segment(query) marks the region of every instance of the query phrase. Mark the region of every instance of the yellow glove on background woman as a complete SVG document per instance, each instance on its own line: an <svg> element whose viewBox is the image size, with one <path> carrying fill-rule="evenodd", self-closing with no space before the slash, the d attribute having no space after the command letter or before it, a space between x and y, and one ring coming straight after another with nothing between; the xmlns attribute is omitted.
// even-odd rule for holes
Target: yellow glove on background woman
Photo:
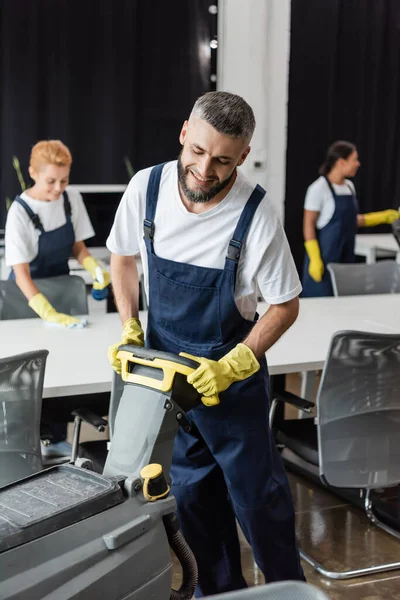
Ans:
<svg viewBox="0 0 400 600"><path fill-rule="evenodd" d="M364 220L364 225L367 227L375 226L383 224L391 224L400 218L400 214L398 210L388 209L387 210L363 214Z"/></svg>
<svg viewBox="0 0 400 600"><path fill-rule="evenodd" d="M308 255L310 262L308 269L308 273L313 280L317 282L321 282L323 277L324 271L324 264L321 257L319 245L317 239L313 239L305 242L304 245Z"/></svg>
<svg viewBox="0 0 400 600"><path fill-rule="evenodd" d="M110 276L108 272L101 267L94 257L88 256L83 259L82 264L83 268L91 274L93 278L93 282L92 295L95 300L103 300L107 298L108 294L108 286L110 283Z"/></svg>
<svg viewBox="0 0 400 600"><path fill-rule="evenodd" d="M41 292L32 297L28 304L44 321L55 324L62 327L69 328L80 328L86 326L86 321L77 319L77 318L61 313L57 312L47 299Z"/></svg>

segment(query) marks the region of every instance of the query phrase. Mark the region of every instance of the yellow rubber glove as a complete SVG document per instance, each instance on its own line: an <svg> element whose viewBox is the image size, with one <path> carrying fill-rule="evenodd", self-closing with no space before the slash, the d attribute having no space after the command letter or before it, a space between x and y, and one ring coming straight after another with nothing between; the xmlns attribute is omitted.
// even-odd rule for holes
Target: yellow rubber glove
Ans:
<svg viewBox="0 0 400 600"><path fill-rule="evenodd" d="M187 378L188 383L194 386L199 393L206 397L212 397L227 389L232 383L246 379L255 373L260 369L260 365L252 351L249 347L244 344L240 343L227 354L218 361L216 361L201 357L196 357L186 353L180 353L180 355L199 362L200 366L190 375Z"/></svg>
<svg viewBox="0 0 400 600"><path fill-rule="evenodd" d="M123 325L121 341L110 346L108 350L108 359L113 369L119 374L121 374L121 362L117 358L118 349L122 345L127 344L131 344L144 347L144 334L139 319L133 318L129 318Z"/></svg>
<svg viewBox="0 0 400 600"><path fill-rule="evenodd" d="M308 255L310 262L308 269L308 273L313 280L317 282L321 282L324 272L324 264L321 257L319 244L316 238L311 240L305 241L304 245Z"/></svg>
<svg viewBox="0 0 400 600"><path fill-rule="evenodd" d="M383 211L368 213L364 214L364 224L366 227L370 227L379 225L384 224L391 224L400 218L400 215L399 211L392 209L388 209Z"/></svg>
<svg viewBox="0 0 400 600"><path fill-rule="evenodd" d="M39 293L32 297L28 304L44 321L68 328L81 327L84 323L76 318L56 311L52 305L42 293Z"/></svg>
<svg viewBox="0 0 400 600"><path fill-rule="evenodd" d="M110 276L108 272L102 268L93 256L88 256L83 259L82 264L83 268L91 274L93 278L93 288L96 290L102 290L107 287L110 283Z"/></svg>

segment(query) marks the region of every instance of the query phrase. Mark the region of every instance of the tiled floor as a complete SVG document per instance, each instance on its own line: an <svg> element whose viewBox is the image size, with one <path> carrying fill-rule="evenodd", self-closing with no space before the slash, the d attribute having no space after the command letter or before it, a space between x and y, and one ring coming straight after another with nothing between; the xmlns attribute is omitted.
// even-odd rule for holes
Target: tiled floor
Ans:
<svg viewBox="0 0 400 600"><path fill-rule="evenodd" d="M297 521L297 533L299 544L303 549L321 562L328 568L335 570L359 569L384 562L400 562L400 541L380 530L369 522L361 510L351 506L338 497L321 488L316 487L303 478L290 474L290 481L295 504ZM310 566L305 565L304 569L308 581L325 590L332 599L373 600L383 598L400 600L400 570L377 575L338 582L325 579L317 574Z"/></svg>
<svg viewBox="0 0 400 600"><path fill-rule="evenodd" d="M369 524L362 511L353 507L338 497L323 489L311 484L300 476L289 474L295 506L297 522L297 535L300 547L330 569L343 570L365 567L385 561L391 562L400 561L400 541L396 540L384 532ZM372 576L343 581L332 581L319 576L307 563L302 564L308 582L320 588L333 600L376 600L381 599L400 600L400 570ZM263 576L255 564L251 549L241 534L242 562L244 575L249 586L263 585L264 581ZM179 588L179 569L176 564L174 585Z"/></svg>

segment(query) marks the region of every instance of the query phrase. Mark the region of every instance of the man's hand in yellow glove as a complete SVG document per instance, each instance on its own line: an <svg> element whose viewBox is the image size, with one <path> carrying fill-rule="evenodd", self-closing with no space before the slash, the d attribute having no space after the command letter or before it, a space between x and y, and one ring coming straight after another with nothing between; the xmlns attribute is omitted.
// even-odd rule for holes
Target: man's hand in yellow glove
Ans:
<svg viewBox="0 0 400 600"><path fill-rule="evenodd" d="M80 328L85 326L86 322L65 314L57 312L44 295L39 293L32 297L28 304L44 321L55 324L62 327L69 328Z"/></svg>
<svg viewBox="0 0 400 600"><path fill-rule="evenodd" d="M108 294L108 290L106 289L110 283L110 276L108 272L102 268L96 260L91 256L87 256L83 259L82 264L83 268L91 274L93 278L93 284L92 295L94 299L98 300L102 300L106 298Z"/></svg>
<svg viewBox="0 0 400 600"><path fill-rule="evenodd" d="M108 358L111 365L118 374L121 374L121 362L117 358L118 349L121 345L130 344L144 347L144 334L139 319L131 318L124 323L122 333L122 337L121 341L110 346L108 350Z"/></svg>
<svg viewBox="0 0 400 600"><path fill-rule="evenodd" d="M317 239L313 239L305 242L305 247L310 261L308 269L309 274L312 279L316 282L321 282L323 277L324 271L324 264L321 257L319 245Z"/></svg>
<svg viewBox="0 0 400 600"><path fill-rule="evenodd" d="M186 353L180 353L180 355L199 362L200 366L190 375L187 378L188 383L194 386L197 391L204 396L209 397L216 395L228 388L232 383L246 379L255 373L260 369L260 365L252 351L249 347L244 344L240 343L227 354L218 361L214 361L206 358L196 357Z"/></svg>
<svg viewBox="0 0 400 600"><path fill-rule="evenodd" d="M392 209L388 209L386 210L377 212L367 213L363 215L364 219L364 224L366 227L370 227L379 225L384 224L391 224L400 218L400 214L399 211Z"/></svg>

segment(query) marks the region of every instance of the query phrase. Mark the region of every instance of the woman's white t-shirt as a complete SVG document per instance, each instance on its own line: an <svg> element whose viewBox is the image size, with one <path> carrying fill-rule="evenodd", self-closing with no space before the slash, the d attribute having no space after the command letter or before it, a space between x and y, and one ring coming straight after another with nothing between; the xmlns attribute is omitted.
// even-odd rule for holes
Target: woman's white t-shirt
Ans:
<svg viewBox="0 0 400 600"><path fill-rule="evenodd" d="M324 176L321 176L307 188L304 206L304 210L316 211L320 213L316 223L317 229L321 229L327 225L332 218L335 210L335 202L330 188ZM350 180L346 179L344 185L332 184L335 194L340 195L348 195L351 193L355 196L356 194L354 185Z"/></svg>
<svg viewBox="0 0 400 600"><path fill-rule="evenodd" d="M10 267L17 264L30 263L35 259L38 253L38 246L40 233L33 224L25 209L19 203L14 201L8 211L5 232L5 257L6 265ZM19 195L39 217L45 231L51 231L64 225L66 221L63 194L56 200L49 202L34 199L24 192ZM71 219L76 241L82 241L95 235L85 206L81 194L74 189L67 187L67 192L71 207Z"/></svg>
<svg viewBox="0 0 400 600"><path fill-rule="evenodd" d="M228 194L220 203L202 214L195 214L188 211L182 202L179 193L176 160L165 165L161 179L155 221L154 249L157 255L168 260L211 268L223 269L230 239L245 205L253 190L253 186L247 181L239 169L234 183ZM270 199L266 194L256 211L243 247L238 267L235 298L239 310L245 318L253 319L257 305L257 286L265 301L271 304L279 304L297 297L301 291L301 286L285 234ZM121 200L107 244L108 249L115 254L128 256L140 253L145 277L145 288L148 296L148 273L147 254L143 236L143 221L145 217L147 186L151 170L148 168L137 173L130 182Z"/></svg>

